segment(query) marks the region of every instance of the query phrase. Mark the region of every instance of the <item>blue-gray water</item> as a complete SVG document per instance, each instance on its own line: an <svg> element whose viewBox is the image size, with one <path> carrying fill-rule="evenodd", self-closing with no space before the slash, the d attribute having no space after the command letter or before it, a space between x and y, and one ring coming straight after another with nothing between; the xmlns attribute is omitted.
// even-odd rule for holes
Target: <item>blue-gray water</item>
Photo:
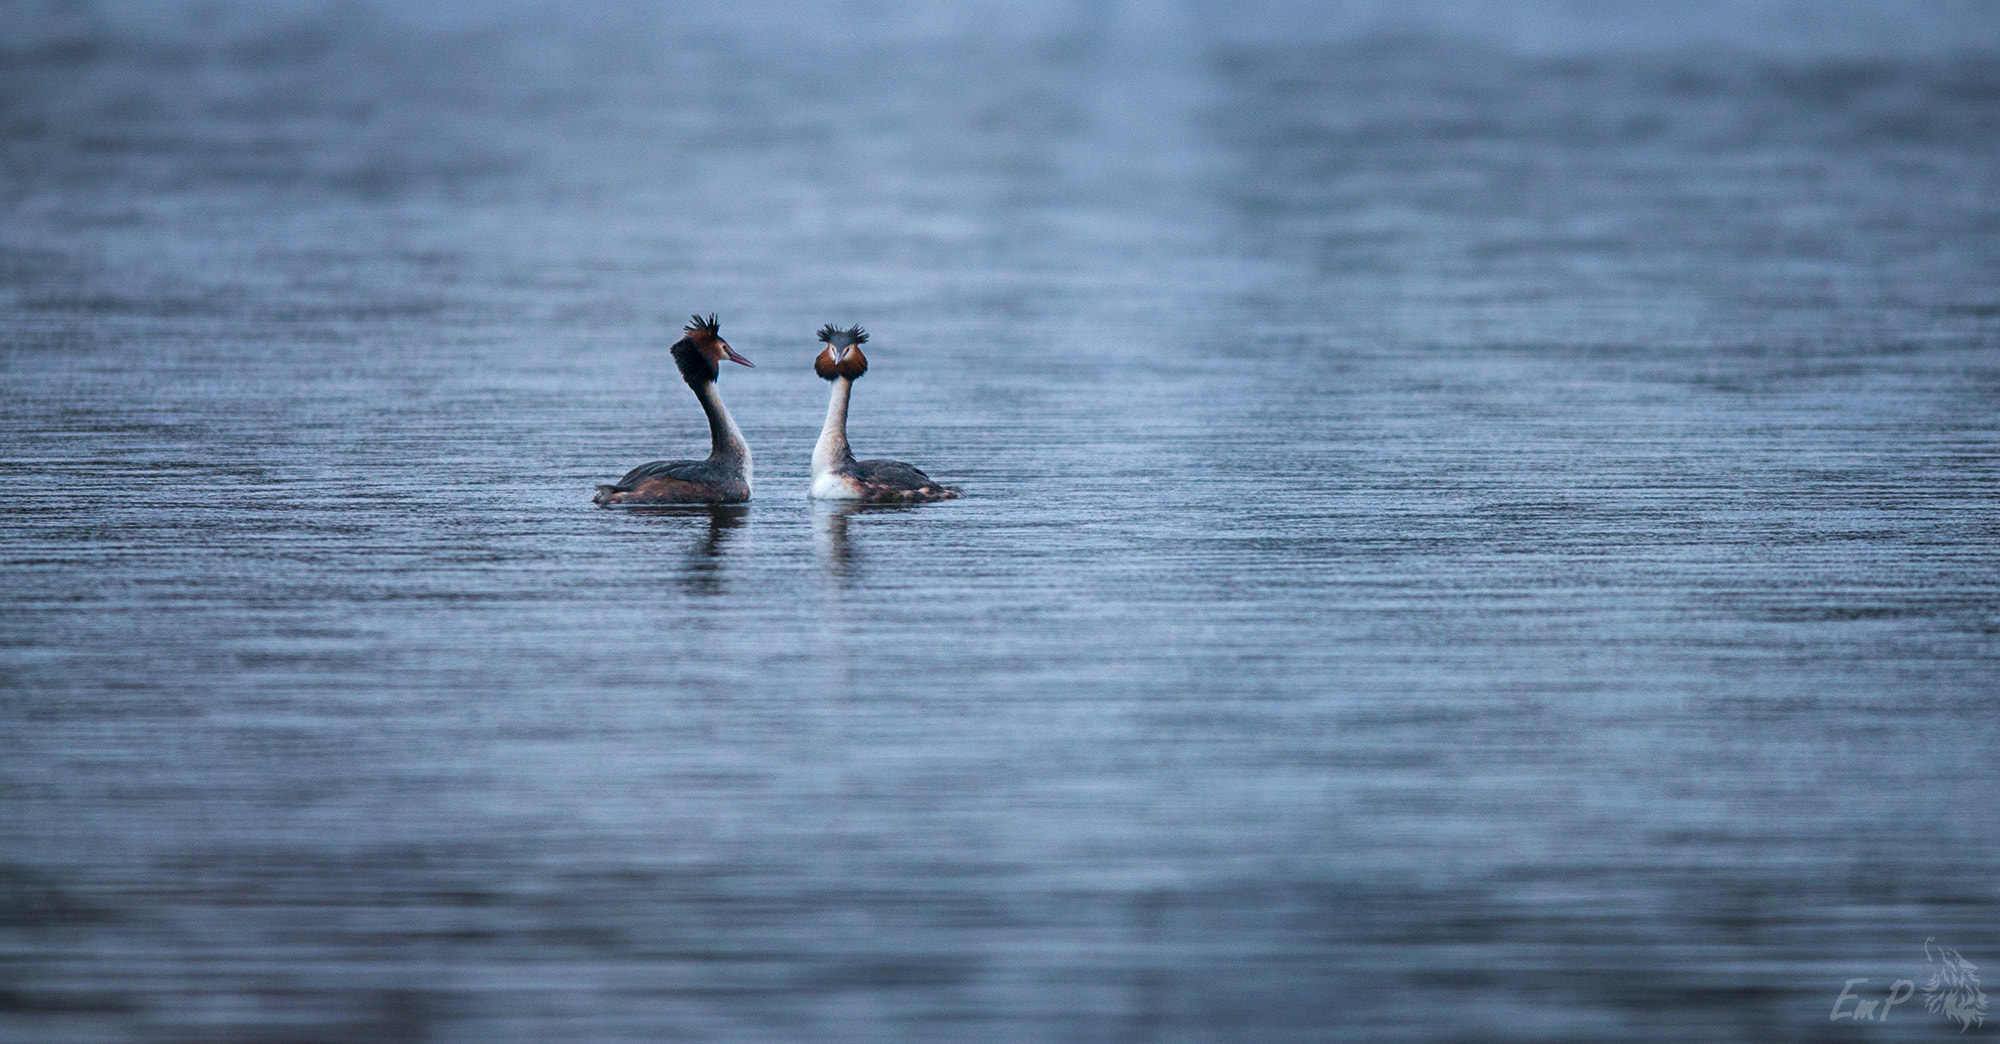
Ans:
<svg viewBox="0 0 2000 1044"><path fill-rule="evenodd" d="M1928 978L1927 940L2000 970L2000 25L1986 4L1017 5L61 4L14 0L0 34L0 1039L22 1042L1849 1040L1968 1037L1915 996L1881 1022L1829 1019L1847 979L1870 998ZM702 453L705 429L665 350L696 309L757 364L720 385L758 455L755 502L729 512L621 513L591 507L591 488L646 460ZM917 509L827 512L802 497L826 389L808 370L822 322L866 324L874 368L854 397L856 450L914 461L967 497Z"/></svg>

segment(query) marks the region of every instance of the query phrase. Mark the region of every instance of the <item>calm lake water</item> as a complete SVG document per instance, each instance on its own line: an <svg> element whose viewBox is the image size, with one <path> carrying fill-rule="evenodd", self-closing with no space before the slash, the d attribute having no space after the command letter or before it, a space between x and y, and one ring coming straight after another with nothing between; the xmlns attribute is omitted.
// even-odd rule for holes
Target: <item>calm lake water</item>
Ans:
<svg viewBox="0 0 2000 1044"><path fill-rule="evenodd" d="M0 1041L39 1042L1850 1040L1966 1038L1918 992L1882 1022L1830 1019L1848 979L1864 1000L1928 982L1937 946L2000 969L2000 20L1983 4L1494 5L922 4L62 4L20 0L0 38ZM720 384L757 455L755 501L733 510L604 511L589 496L638 462L705 452L703 420L665 351L697 309L755 363ZM809 367L822 322L873 332L850 429L859 454L912 460L967 496L918 509L828 510L803 498L826 391Z"/></svg>

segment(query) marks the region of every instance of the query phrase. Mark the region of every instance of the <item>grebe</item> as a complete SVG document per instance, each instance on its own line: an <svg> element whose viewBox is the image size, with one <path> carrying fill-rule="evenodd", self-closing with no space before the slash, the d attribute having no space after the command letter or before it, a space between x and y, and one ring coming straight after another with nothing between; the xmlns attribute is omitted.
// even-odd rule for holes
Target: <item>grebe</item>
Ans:
<svg viewBox="0 0 2000 1044"><path fill-rule="evenodd" d="M635 467L614 485L599 485L594 501L601 506L735 503L750 500L751 456L745 440L720 398L715 385L723 359L753 367L721 338L715 314L704 319L696 314L671 351L680 372L700 402L708 420L712 442L711 454L704 460L657 461Z"/></svg>
<svg viewBox="0 0 2000 1044"><path fill-rule="evenodd" d="M817 333L825 346L813 364L817 375L833 384L825 425L814 450L809 496L814 499L900 503L936 501L958 497L960 491L934 483L924 472L907 463L885 460L856 461L846 439L846 416L853 381L867 372L868 363L860 347L869 337L858 325L842 331L828 324Z"/></svg>

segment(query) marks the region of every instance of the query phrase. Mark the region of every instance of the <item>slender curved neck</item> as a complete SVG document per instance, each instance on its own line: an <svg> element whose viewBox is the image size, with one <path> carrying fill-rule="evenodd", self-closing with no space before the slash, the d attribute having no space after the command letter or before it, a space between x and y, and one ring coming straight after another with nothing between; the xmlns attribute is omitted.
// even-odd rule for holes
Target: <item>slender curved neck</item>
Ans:
<svg viewBox="0 0 2000 1044"><path fill-rule="evenodd" d="M814 451L812 465L814 473L821 473L854 461L846 436L846 419L853 380L846 377L838 377L831 382L832 388L826 419Z"/></svg>
<svg viewBox="0 0 2000 1044"><path fill-rule="evenodd" d="M750 454L746 441L721 399L713 381L703 381L693 387L706 415L711 430L712 448L709 461L720 463L736 462L741 464L747 472Z"/></svg>

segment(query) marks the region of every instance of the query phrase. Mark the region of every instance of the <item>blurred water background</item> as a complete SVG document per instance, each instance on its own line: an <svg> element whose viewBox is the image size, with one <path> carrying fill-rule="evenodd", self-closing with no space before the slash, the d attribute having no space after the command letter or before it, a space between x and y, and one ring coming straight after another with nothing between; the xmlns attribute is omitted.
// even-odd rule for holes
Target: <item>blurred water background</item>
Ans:
<svg viewBox="0 0 2000 1044"><path fill-rule="evenodd" d="M58 3L6 0L0 32L0 1040L24 1042L1775 1040L1956 1038L1959 1026L1909 1000L1885 1022L1829 1019L1846 979L1869 998L1927 977L1927 939L2000 968L2000 19L1978 2L1254 3ZM757 453L756 500L742 508L645 514L593 508L590 488L645 460L704 453L702 418L664 351L698 309L756 364L720 385ZM823 322L867 325L874 368L854 398L856 450L914 461L967 497L918 509L830 512L802 497L826 390L808 371Z"/></svg>

